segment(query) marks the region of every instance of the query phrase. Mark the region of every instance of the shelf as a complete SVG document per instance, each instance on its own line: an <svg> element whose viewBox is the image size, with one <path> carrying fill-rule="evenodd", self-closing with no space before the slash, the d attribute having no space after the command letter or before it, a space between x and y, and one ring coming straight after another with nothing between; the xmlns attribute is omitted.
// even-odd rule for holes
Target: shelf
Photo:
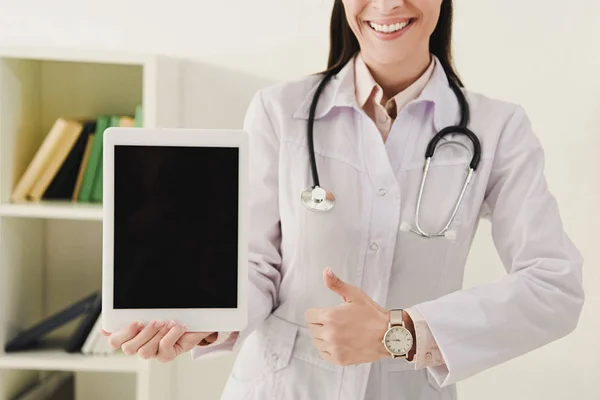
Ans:
<svg viewBox="0 0 600 400"><path fill-rule="evenodd" d="M42 202L28 203L0 204L0 216L35 218L58 219L83 220L102 220L103 216L103 209L101 204L83 203L78 203L67 201L40 201Z"/></svg>
<svg viewBox="0 0 600 400"><path fill-rule="evenodd" d="M105 50L93 50L82 48L48 47L22 46L0 46L0 57L8 58L38 60L59 61L116 64L142 65L156 62L160 57L155 55L136 53Z"/></svg>
<svg viewBox="0 0 600 400"><path fill-rule="evenodd" d="M86 48L19 46L0 46L0 343L4 346L10 337L57 310L102 287L103 231L102 223L105 207L99 203L74 202L69 199L13 202L11 194L58 118L91 120L101 115L133 115L138 106L142 106L143 126L149 128L178 128L181 122L183 94L181 61L169 56ZM162 364L119 353L105 356L66 353L60 346L50 346L29 351L5 354L0 349L0 400L19 392L36 381L40 371L77 371L98 373L80 374L77 389L78 398L90 399L157 400L174 398L177 388L171 380L173 364ZM62 342L73 330L64 328L55 334ZM202 90L202 96L211 97L210 91Z"/></svg>
<svg viewBox="0 0 600 400"><path fill-rule="evenodd" d="M134 357L130 357L120 353L108 356L90 356L79 354L70 354L60 350L47 350L29 351L5 354L0 354L0 369L46 370L89 371L114 372L129 372L136 373L140 368L140 359Z"/></svg>

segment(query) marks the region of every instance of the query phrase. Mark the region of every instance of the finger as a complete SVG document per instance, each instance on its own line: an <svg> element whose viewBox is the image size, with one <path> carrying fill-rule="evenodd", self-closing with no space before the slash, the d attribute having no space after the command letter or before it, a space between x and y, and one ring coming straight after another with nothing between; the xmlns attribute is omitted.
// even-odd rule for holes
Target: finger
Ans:
<svg viewBox="0 0 600 400"><path fill-rule="evenodd" d="M326 352L329 353L329 347L328 343L320 339L314 338L312 340L314 347L320 351Z"/></svg>
<svg viewBox="0 0 600 400"><path fill-rule="evenodd" d="M312 309L308 309L305 313L305 320L310 324L318 324L323 325L325 317L324 317L326 309L318 308L310 308Z"/></svg>
<svg viewBox="0 0 600 400"><path fill-rule="evenodd" d="M217 337L217 333L211 332L185 332L180 338L177 343L181 344L183 347L204 346L214 343Z"/></svg>
<svg viewBox="0 0 600 400"><path fill-rule="evenodd" d="M333 364L333 358L329 352L324 350L320 351L319 352L320 356L325 360L328 361Z"/></svg>
<svg viewBox="0 0 600 400"><path fill-rule="evenodd" d="M142 322L138 321L139 322L134 322L124 328L119 330L114 333L110 334L108 342L110 346L114 349L121 347L121 345L136 336L144 326Z"/></svg>
<svg viewBox="0 0 600 400"><path fill-rule="evenodd" d="M323 279L326 286L328 288L336 293L341 296L344 302L350 302L358 300L362 297L362 291L358 288L345 282L335 275L330 267L327 267L324 271L323 275Z"/></svg>
<svg viewBox="0 0 600 400"><path fill-rule="evenodd" d="M169 330L165 336L160 340L156 357L156 359L162 362L168 362L173 360L177 355L175 349L175 345L177 342L183 335L186 331L186 327L181 325L177 325L174 321L171 321Z"/></svg>
<svg viewBox="0 0 600 400"><path fill-rule="evenodd" d="M167 333L160 342L160 346L173 347L176 343L186 331L186 327L183 325L178 325L175 321L171 321L168 326L169 331Z"/></svg>
<svg viewBox="0 0 600 400"><path fill-rule="evenodd" d="M157 355L160 340L164 337L169 330L168 325L164 325L151 339L140 347L137 351L138 356L144 359L148 359L153 357Z"/></svg>
<svg viewBox="0 0 600 400"><path fill-rule="evenodd" d="M110 338L111 334L112 333L108 332L102 328L99 329L99 330L101 334L102 335Z"/></svg>
<svg viewBox="0 0 600 400"><path fill-rule="evenodd" d="M122 352L127 355L131 355L136 354L140 347L147 343L165 324L161 321L153 321L137 334L137 335L121 345Z"/></svg>
<svg viewBox="0 0 600 400"><path fill-rule="evenodd" d="M324 340L323 336L323 332L324 332L326 328L322 325L314 324L309 324L309 326L308 327L312 337L316 339L323 340Z"/></svg>

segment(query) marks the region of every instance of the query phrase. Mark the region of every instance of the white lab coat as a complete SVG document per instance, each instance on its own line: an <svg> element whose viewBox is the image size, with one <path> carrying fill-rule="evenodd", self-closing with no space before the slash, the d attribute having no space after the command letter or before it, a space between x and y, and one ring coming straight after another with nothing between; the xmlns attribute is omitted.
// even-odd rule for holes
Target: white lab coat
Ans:
<svg viewBox="0 0 600 400"><path fill-rule="evenodd" d="M555 199L548 190L544 174L544 153L522 107L466 91L471 108L471 129L478 135L482 146L481 162L467 191L448 238L427 239L406 231L407 223L414 226L415 204L421 179L426 146L436 131L459 121L458 102L437 59L434 74L421 95L400 111L385 144L374 123L355 102L353 63L349 63L326 87L317 108L314 139L321 185L335 194L338 204L326 214L307 211L300 202L301 191L312 185L306 131L310 103L319 78L313 76L264 88L252 99L243 128L250 134L250 298L249 324L234 347L239 353L223 394L223 399L342 400L447 400L456 398L455 383L560 338L575 329L583 302L581 255L565 233ZM361 287L372 299L387 308L416 307L426 319L446 361L445 366L417 370L407 361L387 359L372 364L344 367L333 365L321 358L312 344L304 317L307 308L339 305L342 299L323 285L322 271L328 265L346 282ZM421 228L433 232L444 226L462 186L470 158L460 146L441 147L432 163L421 209ZM501 281L462 290L464 267L481 216L490 218L494 243L508 274ZM471 146L469 141L460 134L451 138Z"/></svg>

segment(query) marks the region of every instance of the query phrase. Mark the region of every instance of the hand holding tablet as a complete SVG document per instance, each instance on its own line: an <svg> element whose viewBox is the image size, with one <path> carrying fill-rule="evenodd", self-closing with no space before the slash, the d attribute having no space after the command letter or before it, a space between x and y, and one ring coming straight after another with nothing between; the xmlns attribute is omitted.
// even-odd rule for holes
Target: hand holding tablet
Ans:
<svg viewBox="0 0 600 400"><path fill-rule="evenodd" d="M153 358L160 362L170 362L180 355L189 351L203 341L217 334L208 332L186 332L185 326L181 326L171 322L167 323L160 321L152 321L146 326L138 321L130 324L126 327L112 334L102 330L102 334L109 337L109 343L112 348L121 348L126 355L137 355L144 359L148 359ZM207 340L211 342L215 340Z"/></svg>
<svg viewBox="0 0 600 400"><path fill-rule="evenodd" d="M245 132L237 130L110 128L103 133L103 289L102 327L115 344L133 341L132 347L145 339L149 341L161 334L168 345L187 347L188 343L217 331L238 331L244 328L247 318L246 284L247 276L246 202L248 153L248 138ZM140 320L145 327L136 334L132 324ZM155 327L150 323L156 320L164 321L165 326ZM167 330L169 321L177 323L175 328Z"/></svg>

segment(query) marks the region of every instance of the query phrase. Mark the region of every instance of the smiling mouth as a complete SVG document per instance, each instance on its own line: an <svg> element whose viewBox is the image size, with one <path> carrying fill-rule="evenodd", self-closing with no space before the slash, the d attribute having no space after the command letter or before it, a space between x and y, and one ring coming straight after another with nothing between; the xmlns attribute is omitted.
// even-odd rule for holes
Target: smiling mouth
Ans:
<svg viewBox="0 0 600 400"><path fill-rule="evenodd" d="M371 28L377 32L390 34L405 30L412 25L412 23L417 19L412 18L407 21L400 22L393 24L377 24L373 22L368 22L368 24Z"/></svg>

